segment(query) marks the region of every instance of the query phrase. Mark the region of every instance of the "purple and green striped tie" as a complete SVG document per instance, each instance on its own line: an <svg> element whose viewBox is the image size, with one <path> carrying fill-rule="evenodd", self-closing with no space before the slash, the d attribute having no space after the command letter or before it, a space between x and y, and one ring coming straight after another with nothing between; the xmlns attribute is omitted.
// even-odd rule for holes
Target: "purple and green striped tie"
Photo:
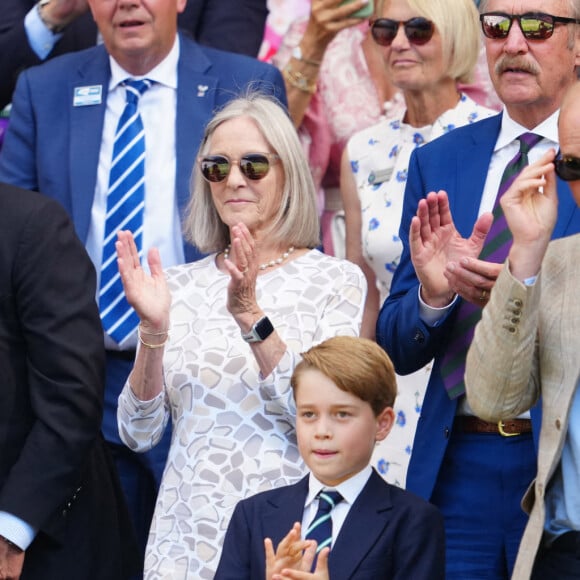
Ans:
<svg viewBox="0 0 580 580"><path fill-rule="evenodd" d="M442 361L441 372L445 388L450 399L455 399L465 393L464 375L467 352L472 341L475 327L481 317L482 307L462 299L459 306L452 333L452 337ZM507 257L511 246L512 238L506 220L499 202L501 197L509 188L517 176L528 163L528 152L543 138L533 133L524 133L518 139L521 148L504 170L493 210L493 222L479 257L482 260L498 263L503 263Z"/></svg>

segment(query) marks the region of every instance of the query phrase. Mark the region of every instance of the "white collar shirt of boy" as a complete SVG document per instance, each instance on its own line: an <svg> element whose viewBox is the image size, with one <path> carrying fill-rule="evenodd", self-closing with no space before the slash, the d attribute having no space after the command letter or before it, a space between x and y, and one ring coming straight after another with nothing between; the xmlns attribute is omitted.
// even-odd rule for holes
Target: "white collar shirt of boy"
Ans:
<svg viewBox="0 0 580 580"><path fill-rule="evenodd" d="M343 500L336 505L329 514L331 514L333 535L333 544L339 533L350 509L368 481L372 473L372 468L369 465L355 475L335 487L330 487L323 484L311 473L309 475L309 490L306 498L302 521L302 539L304 539L306 532L317 512L318 506L318 500L317 496L321 490L336 490L342 495Z"/></svg>

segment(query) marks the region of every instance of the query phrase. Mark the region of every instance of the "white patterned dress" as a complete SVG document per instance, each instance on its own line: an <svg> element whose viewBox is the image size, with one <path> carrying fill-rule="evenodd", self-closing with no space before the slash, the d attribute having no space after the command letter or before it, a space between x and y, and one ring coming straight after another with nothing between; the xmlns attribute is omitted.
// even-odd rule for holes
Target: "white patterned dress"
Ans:
<svg viewBox="0 0 580 580"><path fill-rule="evenodd" d="M294 405L289 380L300 353L334 335L359 335L367 283L360 269L352 264L312 250L304 255L260 275L257 280L257 301L289 348L269 377L262 378L249 345L242 340L239 327L226 308L227 286L230 278L215 266L215 254L197 262L167 269L167 275L172 297L170 336L164 355L164 391L150 402L139 402L127 383L119 399L118 421L121 438L133 450L146 451L160 439L170 412L173 423L172 440L152 523L145 559L145 579L213 579L227 526L235 504L241 499L261 491L293 483L304 475L305 469L297 448L294 426Z"/></svg>
<svg viewBox="0 0 580 580"><path fill-rule="evenodd" d="M396 119L384 119L380 122L355 134L348 142L348 154L357 188L362 210L362 234L363 255L375 274L382 304L388 294L394 272L399 263L402 251L402 244L398 235L410 157L414 149L458 127L478 121L497 112L478 105L463 93L456 107L445 112L430 126L416 128L402 122L404 112ZM373 464L388 482L404 487L415 432L431 368L429 364L424 368L407 376L397 376L398 394L395 405L396 422L389 436L377 445L373 458Z"/></svg>

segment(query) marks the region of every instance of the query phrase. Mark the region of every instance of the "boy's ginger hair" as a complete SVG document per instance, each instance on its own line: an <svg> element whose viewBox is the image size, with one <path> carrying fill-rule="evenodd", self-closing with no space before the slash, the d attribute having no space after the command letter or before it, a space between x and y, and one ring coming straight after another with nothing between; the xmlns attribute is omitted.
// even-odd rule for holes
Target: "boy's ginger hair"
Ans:
<svg viewBox="0 0 580 580"><path fill-rule="evenodd" d="M379 415L385 408L393 406L397 391L396 378L393 363L385 351L375 342L365 338L346 336L335 336L311 348L301 355L303 360L296 366L291 379L291 385L295 393L299 384L301 375L308 370L317 370L330 379L339 388L370 404L375 416Z"/></svg>

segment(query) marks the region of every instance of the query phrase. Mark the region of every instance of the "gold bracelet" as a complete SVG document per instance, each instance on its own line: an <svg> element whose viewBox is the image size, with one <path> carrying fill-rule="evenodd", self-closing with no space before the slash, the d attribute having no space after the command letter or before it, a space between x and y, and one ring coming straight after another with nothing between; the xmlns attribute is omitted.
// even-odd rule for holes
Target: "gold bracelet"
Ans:
<svg viewBox="0 0 580 580"><path fill-rule="evenodd" d="M298 58L294 56L293 58L294 58L298 61L314 67L320 67L322 63L321 61L318 61L302 57Z"/></svg>
<svg viewBox="0 0 580 580"><path fill-rule="evenodd" d="M140 333L152 336L160 336L166 334L168 334L168 330L163 331L156 333L151 332L142 330L142 323L139 323L138 328L138 329Z"/></svg>
<svg viewBox="0 0 580 580"><path fill-rule="evenodd" d="M303 92L314 94L317 89L317 83L300 72L298 71L294 71L288 63L283 70L283 78L292 86Z"/></svg>
<svg viewBox="0 0 580 580"><path fill-rule="evenodd" d="M317 67L321 66L322 62L304 57L300 45L298 45L293 48L291 56L296 60L312 66Z"/></svg>
<svg viewBox="0 0 580 580"><path fill-rule="evenodd" d="M144 346L150 349L155 349L164 347L167 342L169 338L169 333L168 331L160 333L149 333L145 332L145 334L149 334L153 336L160 336L164 334L166 335L165 339L161 343L157 344L152 344L144 341L141 334L141 328L139 324L138 329L138 335L140 343Z"/></svg>

